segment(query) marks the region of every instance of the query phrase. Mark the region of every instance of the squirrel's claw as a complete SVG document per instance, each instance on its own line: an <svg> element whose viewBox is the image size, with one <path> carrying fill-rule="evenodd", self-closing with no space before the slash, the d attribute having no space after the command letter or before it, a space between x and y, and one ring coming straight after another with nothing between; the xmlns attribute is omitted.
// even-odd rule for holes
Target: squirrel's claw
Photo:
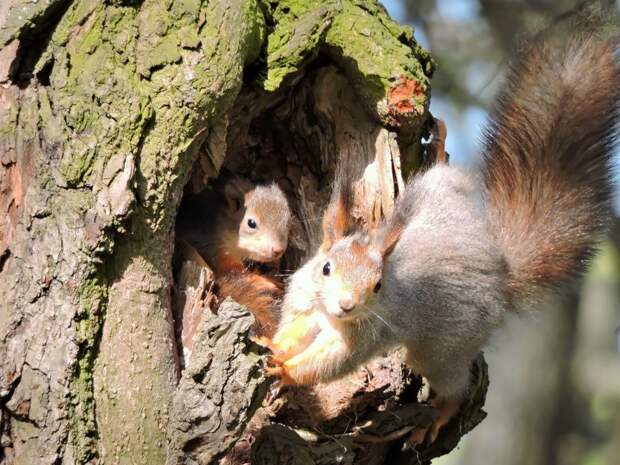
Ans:
<svg viewBox="0 0 620 465"><path fill-rule="evenodd" d="M459 409L460 403L459 399L436 398L431 400L431 404L438 410L439 414L430 426L413 430L403 447L405 449L413 449L421 445L430 445L434 443L438 436L440 429L448 423L452 419Z"/></svg>
<svg viewBox="0 0 620 465"><path fill-rule="evenodd" d="M405 441L403 445L403 450L415 450L419 446L424 445L425 441L429 428L419 428L412 431L409 436Z"/></svg>
<svg viewBox="0 0 620 465"><path fill-rule="evenodd" d="M433 444L437 438L439 431L443 424L440 425L438 421L436 421L427 428L418 428L412 431L403 446L403 450L407 450L409 449L414 450L418 447L424 445L428 446Z"/></svg>
<svg viewBox="0 0 620 465"><path fill-rule="evenodd" d="M295 385L297 384L293 378L290 375L287 368L282 360L277 357L273 356L268 358L268 366L265 367L265 371L267 375L273 377L278 378L277 384L279 388L288 385Z"/></svg>

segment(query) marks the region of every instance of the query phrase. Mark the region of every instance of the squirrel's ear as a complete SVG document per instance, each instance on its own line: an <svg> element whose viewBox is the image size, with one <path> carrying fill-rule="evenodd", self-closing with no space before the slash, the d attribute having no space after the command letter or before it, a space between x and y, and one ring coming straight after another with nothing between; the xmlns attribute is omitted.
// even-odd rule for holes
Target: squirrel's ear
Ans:
<svg viewBox="0 0 620 465"><path fill-rule="evenodd" d="M337 240L345 236L349 228L351 219L350 216L352 201L352 185L348 182L343 182L337 184L323 216L322 224L323 236L323 240L320 249L324 251L329 249Z"/></svg>
<svg viewBox="0 0 620 465"><path fill-rule="evenodd" d="M415 200L420 196L415 183L412 178L406 185L404 190L399 194L392 215L385 220L376 230L372 236L373 246L377 248L384 258L390 255L398 242L405 228L419 207L419 202Z"/></svg>
<svg viewBox="0 0 620 465"><path fill-rule="evenodd" d="M375 246L380 252L384 259L390 255L401 236L404 226L401 222L389 224L379 227L379 230L375 232L372 239Z"/></svg>
<svg viewBox="0 0 620 465"><path fill-rule="evenodd" d="M244 197L244 206L247 206L250 200L252 195L252 191L247 191L249 192L245 192Z"/></svg>

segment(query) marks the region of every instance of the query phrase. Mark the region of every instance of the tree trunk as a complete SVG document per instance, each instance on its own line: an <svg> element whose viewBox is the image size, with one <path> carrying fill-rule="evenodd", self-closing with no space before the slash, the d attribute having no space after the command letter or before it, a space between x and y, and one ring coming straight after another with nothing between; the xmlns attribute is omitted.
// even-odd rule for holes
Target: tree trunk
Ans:
<svg viewBox="0 0 620 465"><path fill-rule="evenodd" d="M204 305L193 340L193 352L182 371L172 305L182 293L205 285L205 270L195 269L185 283L173 282L174 219L184 192L202 188L224 168L253 180L276 180L285 187L297 217L287 264L292 268L312 250L315 225L329 190L329 179L339 154L351 153L367 163L358 216L370 223L389 211L402 180L401 171L409 172L421 162L433 63L429 55L415 43L411 30L393 22L375 0L304 1L204 0L169 1L7 0L0 5L0 462L10 464L125 463L129 464L238 463L242 460L266 463L382 463L397 455L403 463L429 459L454 447L462 435L481 420L487 376L480 360L467 409L433 447L416 452L399 453L405 433L432 420L431 407L415 403L415 385L395 354L369 365L364 384L352 389L364 371L334 385L267 395L270 381L263 374L264 352L247 339L252 317L232 301L221 305L216 316ZM312 397L325 415L310 418L308 410L292 408L293 401ZM188 298L199 303L206 299L204 288Z"/></svg>

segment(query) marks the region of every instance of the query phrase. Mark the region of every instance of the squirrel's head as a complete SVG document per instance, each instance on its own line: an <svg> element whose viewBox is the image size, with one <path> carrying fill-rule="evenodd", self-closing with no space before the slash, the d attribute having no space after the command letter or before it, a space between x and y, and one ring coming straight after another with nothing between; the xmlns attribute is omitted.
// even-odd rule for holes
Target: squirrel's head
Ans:
<svg viewBox="0 0 620 465"><path fill-rule="evenodd" d="M363 232L340 238L327 250L322 250L319 254L322 259L316 261L314 275L317 282L319 283L315 298L322 308L329 316L344 320L348 320L365 317L366 310L380 291L383 266L383 257L378 249L374 247L369 236Z"/></svg>
<svg viewBox="0 0 620 465"><path fill-rule="evenodd" d="M341 185L336 188L323 218L323 240L319 252L313 261L314 265L314 279L318 285L315 294L315 302L330 316L344 321L368 317L367 312L373 301L381 292L381 281L384 262L393 249L403 229L387 223L369 232L359 232L351 233L351 215L352 195L350 185Z"/></svg>
<svg viewBox="0 0 620 465"><path fill-rule="evenodd" d="M265 186L258 186L245 194L244 201L245 210L239 226L238 247L246 253L248 258L257 262L266 263L274 262L281 258L287 247L291 218L291 212L286 197L282 191L274 182L272 184Z"/></svg>

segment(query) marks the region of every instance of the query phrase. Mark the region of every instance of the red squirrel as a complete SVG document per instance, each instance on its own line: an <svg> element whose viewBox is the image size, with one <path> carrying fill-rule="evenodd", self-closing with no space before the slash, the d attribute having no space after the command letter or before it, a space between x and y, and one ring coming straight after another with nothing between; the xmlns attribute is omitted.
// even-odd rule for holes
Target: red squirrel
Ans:
<svg viewBox="0 0 620 465"><path fill-rule="evenodd" d="M286 250L291 219L291 213L286 197L276 183L268 185L257 185L244 194L242 208L237 208L216 192L205 193L188 197L179 211L180 237L195 247L213 269L216 274L234 269L242 269L244 259L260 263L277 263Z"/></svg>
<svg viewBox="0 0 620 465"><path fill-rule="evenodd" d="M439 430L456 413L469 386L471 363L505 316L536 304L581 273L611 219L611 158L614 148L620 91L620 71L615 56L616 44L590 35L559 45L533 43L513 69L487 126L483 154L481 202L474 176L441 162L409 180L392 214L375 230L351 232L350 205L351 188L344 179L337 184L323 219L323 241L317 253L293 275L284 297L282 322L270 344L277 365L270 370L289 384L300 385L335 379L359 367L373 356L398 345L407 348L407 362L413 370L427 378L435 395L432 402L441 413L429 430L413 432L409 445L435 440Z"/></svg>
<svg viewBox="0 0 620 465"><path fill-rule="evenodd" d="M277 324L279 300L283 292L283 286L280 280L267 274L263 274L253 267L248 267L247 261L265 264L277 264L286 250L291 220L291 212L285 195L277 185L274 183L266 186L259 185L245 193L243 208L236 210L221 197L214 194L207 194L188 199L180 213L180 237L197 249L198 252L215 271L217 295L220 300L229 296L249 309L256 317L258 334L268 336L272 334ZM214 218L212 222L205 221L206 218Z"/></svg>

